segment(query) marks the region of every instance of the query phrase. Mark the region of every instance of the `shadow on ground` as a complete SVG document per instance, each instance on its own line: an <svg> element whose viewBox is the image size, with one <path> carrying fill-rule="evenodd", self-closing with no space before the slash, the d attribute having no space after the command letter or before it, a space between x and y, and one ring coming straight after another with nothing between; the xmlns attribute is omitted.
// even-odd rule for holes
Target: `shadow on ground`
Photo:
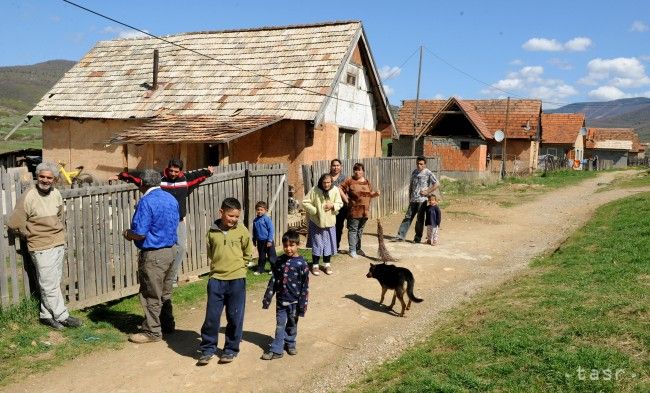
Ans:
<svg viewBox="0 0 650 393"><path fill-rule="evenodd" d="M349 299L355 302L365 308L371 311L381 312L386 313L392 315L398 315L397 313L390 309L386 306L380 304L376 301L368 299L357 294L348 294L343 297Z"/></svg>

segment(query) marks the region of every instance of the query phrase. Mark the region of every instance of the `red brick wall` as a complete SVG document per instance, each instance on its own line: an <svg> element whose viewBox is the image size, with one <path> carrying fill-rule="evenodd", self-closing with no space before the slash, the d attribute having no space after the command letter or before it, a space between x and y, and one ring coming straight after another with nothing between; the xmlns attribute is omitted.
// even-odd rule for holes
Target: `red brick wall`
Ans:
<svg viewBox="0 0 650 393"><path fill-rule="evenodd" d="M441 170L446 171L486 171L486 162L487 146L482 144L470 143L469 150L460 150L460 141L448 140L436 138L435 142L430 138L425 138L424 145L424 155L428 157L433 156L439 156L441 159Z"/></svg>

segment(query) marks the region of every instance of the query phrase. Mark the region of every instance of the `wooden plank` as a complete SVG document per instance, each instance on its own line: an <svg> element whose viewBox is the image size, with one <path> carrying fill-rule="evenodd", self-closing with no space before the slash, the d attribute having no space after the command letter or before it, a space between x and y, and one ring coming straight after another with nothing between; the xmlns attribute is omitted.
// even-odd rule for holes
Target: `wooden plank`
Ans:
<svg viewBox="0 0 650 393"><path fill-rule="evenodd" d="M73 251L77 268L77 275L79 295L79 301L86 299L86 286L85 263L83 255L83 237L82 204L81 197L76 197L72 199L73 204L74 226L74 247Z"/></svg>
<svg viewBox="0 0 650 393"><path fill-rule="evenodd" d="M116 291L121 289L124 287L123 276L123 269L121 268L123 260L123 255L120 251L121 225L120 225L117 201L119 197L116 192L110 192L109 196L111 217L110 216L111 226L112 252L112 261L114 268L114 288Z"/></svg>
<svg viewBox="0 0 650 393"><path fill-rule="evenodd" d="M95 283L96 274L93 255L94 246L92 228L92 217L90 213L90 196L81 197L82 215L82 235L81 239L82 245L82 249L81 258L83 258L84 268L85 284L86 296L91 297L96 296L96 281Z"/></svg>

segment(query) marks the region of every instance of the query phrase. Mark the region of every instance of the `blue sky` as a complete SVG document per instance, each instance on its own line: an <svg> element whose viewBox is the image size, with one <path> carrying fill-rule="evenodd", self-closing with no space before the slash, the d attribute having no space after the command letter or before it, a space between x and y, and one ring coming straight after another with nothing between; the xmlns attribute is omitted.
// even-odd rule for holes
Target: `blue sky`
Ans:
<svg viewBox="0 0 650 393"><path fill-rule="evenodd" d="M607 100L650 95L650 0L589 1L578 0L516 1L390 1L300 1L280 0L218 1L78 0L79 4L157 35L174 34L184 32L309 23L338 20L362 20L376 64L384 78L383 82L392 104L399 105L402 99L415 99L418 67L418 47L424 46L420 98L447 98L452 95L476 99L506 97L540 98L547 109L574 102ZM0 66L30 64L53 59L79 60L96 42L134 34L126 28L58 0L4 0L0 3L2 48L0 55Z"/></svg>

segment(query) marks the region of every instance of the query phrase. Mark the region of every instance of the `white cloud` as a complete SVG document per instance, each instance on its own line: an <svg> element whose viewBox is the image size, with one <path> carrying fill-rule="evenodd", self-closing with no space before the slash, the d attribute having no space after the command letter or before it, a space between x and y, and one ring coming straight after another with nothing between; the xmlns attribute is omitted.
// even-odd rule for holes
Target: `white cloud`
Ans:
<svg viewBox="0 0 650 393"><path fill-rule="evenodd" d="M147 35L141 32L133 30L126 30L119 27L107 26L101 31L106 34L115 35L115 38L122 39L130 39L137 38L146 37Z"/></svg>
<svg viewBox="0 0 650 393"><path fill-rule="evenodd" d="M588 47L592 45L591 39L584 37L577 37L568 41L564 44L564 48L569 51L585 51Z"/></svg>
<svg viewBox="0 0 650 393"><path fill-rule="evenodd" d="M650 85L650 78L646 75L644 66L636 57L628 58L621 57L617 58L609 59L594 58L587 64L588 74L582 78L578 82L588 85L594 85L601 84L624 88L632 88Z"/></svg>
<svg viewBox="0 0 650 393"><path fill-rule="evenodd" d="M119 32L118 38L123 39L132 39L136 38L147 37L147 35L141 32L137 31L124 31L120 33Z"/></svg>
<svg viewBox="0 0 650 393"><path fill-rule="evenodd" d="M394 93L394 89L388 85L384 84L383 83L383 87L384 93L385 93L387 97L393 95Z"/></svg>
<svg viewBox="0 0 650 393"><path fill-rule="evenodd" d="M50 20L55 23L59 23L61 21L61 17L57 15L52 15L51 17L50 15Z"/></svg>
<svg viewBox="0 0 650 393"><path fill-rule="evenodd" d="M494 89L484 89L481 93L485 95L501 97L504 93L507 95L514 95L544 100L544 107L557 107L562 105L566 102L568 97L577 95L578 91L572 86L559 79L548 79L544 78L544 68L541 66L526 66L515 72L508 73L506 78L500 80L493 84Z"/></svg>
<svg viewBox="0 0 650 393"><path fill-rule="evenodd" d="M384 65L379 71L380 77L383 80L387 80L391 79L400 75L401 71L400 67L395 66L391 67L392 66L388 66Z"/></svg>
<svg viewBox="0 0 650 393"><path fill-rule="evenodd" d="M632 96L625 93L616 87L612 86L602 86L598 88L593 90L588 93L588 96L594 99L602 101L617 100L615 99L628 98Z"/></svg>
<svg viewBox="0 0 650 393"><path fill-rule="evenodd" d="M647 25L642 21L641 21L638 20L633 22L629 29L629 31L634 32L643 32L648 30L649 29Z"/></svg>
<svg viewBox="0 0 650 393"><path fill-rule="evenodd" d="M519 59L515 59L513 60L508 64L518 66L520 65L523 65L523 61Z"/></svg>
<svg viewBox="0 0 650 393"><path fill-rule="evenodd" d="M561 43L554 39L538 38L532 38L522 45L523 49L531 51L561 51L563 48Z"/></svg>
<svg viewBox="0 0 650 393"><path fill-rule="evenodd" d="M573 69L573 67L571 63L563 59L557 58L552 58L548 60L548 63L562 70L569 70Z"/></svg>
<svg viewBox="0 0 650 393"><path fill-rule="evenodd" d="M522 48L529 51L584 51L592 45L592 39L585 37L576 37L563 44L555 39L541 38L531 38L522 45Z"/></svg>

